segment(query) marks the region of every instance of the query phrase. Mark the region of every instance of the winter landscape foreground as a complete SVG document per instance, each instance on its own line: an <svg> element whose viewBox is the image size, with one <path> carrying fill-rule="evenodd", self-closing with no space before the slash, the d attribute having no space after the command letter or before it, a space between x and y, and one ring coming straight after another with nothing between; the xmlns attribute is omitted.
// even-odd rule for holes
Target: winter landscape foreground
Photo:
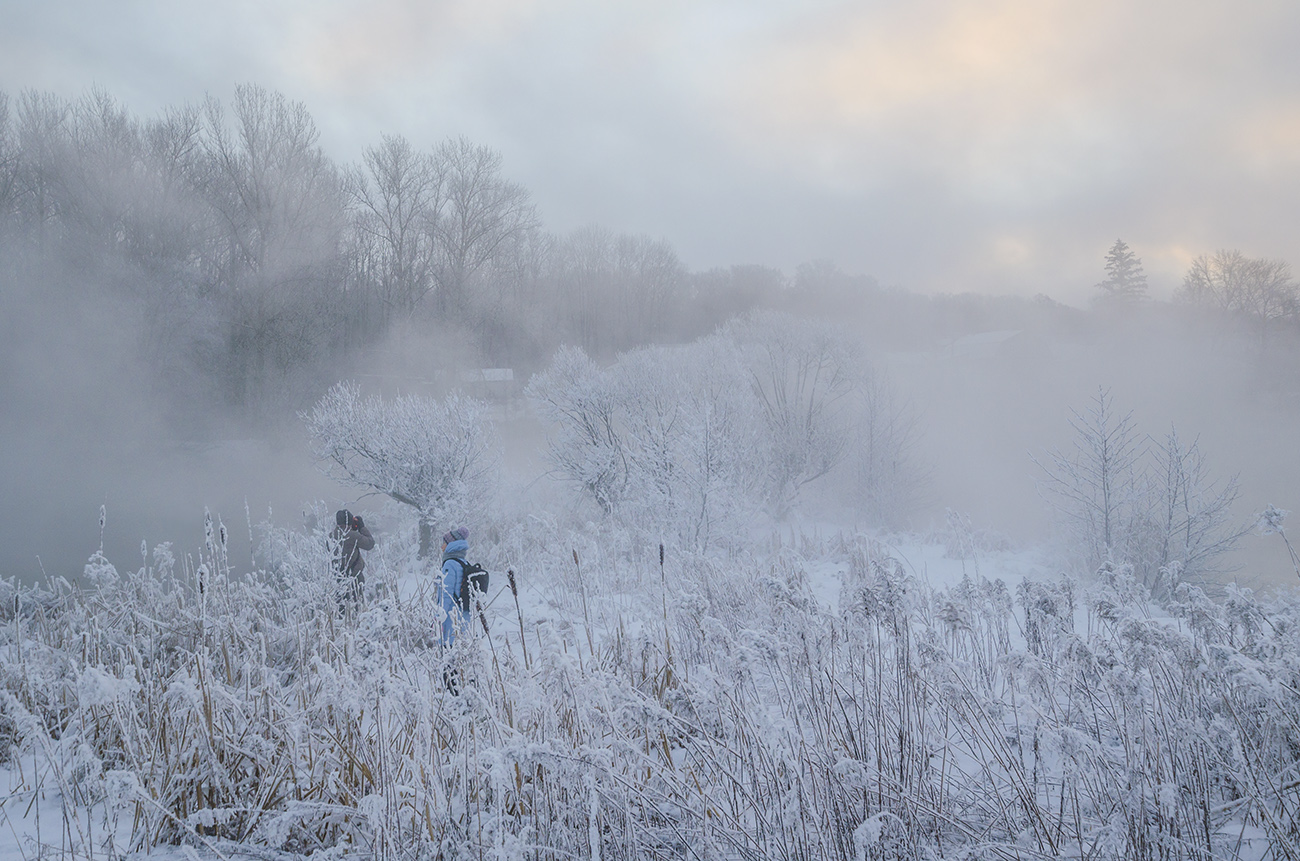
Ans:
<svg viewBox="0 0 1300 861"><path fill-rule="evenodd" d="M774 534L766 545L720 557L673 551L610 525L569 531L536 514L480 532L478 554L494 573L482 622L454 654L472 681L458 698L444 690L431 577L414 562L415 524L390 516L369 566L371 595L357 612L338 616L323 534L264 527L255 572L239 574L226 554L227 526L210 519L206 547L194 556L144 546L136 563L91 558L87 586L1 584L5 822L0 858L371 856L389 858L1294 858L1300 787L1300 604L1230 589L1218 602L1186 583L1157 612L1127 567L1104 568L1094 583L1065 579L1034 555L989 546L955 519L947 534L895 545L860 534Z"/></svg>

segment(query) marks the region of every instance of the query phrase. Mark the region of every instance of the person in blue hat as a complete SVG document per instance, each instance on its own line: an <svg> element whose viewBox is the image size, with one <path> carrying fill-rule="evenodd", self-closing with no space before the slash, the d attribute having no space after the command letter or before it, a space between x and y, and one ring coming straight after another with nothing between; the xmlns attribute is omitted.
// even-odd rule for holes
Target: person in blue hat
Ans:
<svg viewBox="0 0 1300 861"><path fill-rule="evenodd" d="M441 634L441 642L444 650L451 650L458 635L468 630L472 622L472 614L478 603L479 593L487 588L487 572L479 566L467 561L469 529L459 526L443 535L441 605L444 612ZM449 664L444 670L444 682L451 693L458 695L461 688L461 668Z"/></svg>
<svg viewBox="0 0 1300 861"><path fill-rule="evenodd" d="M446 649L453 645L458 634L468 629L470 624L476 596L475 589L479 584L473 581L473 575L483 570L467 560L469 530L464 527L456 527L443 535L441 604L445 614L442 627L441 642Z"/></svg>

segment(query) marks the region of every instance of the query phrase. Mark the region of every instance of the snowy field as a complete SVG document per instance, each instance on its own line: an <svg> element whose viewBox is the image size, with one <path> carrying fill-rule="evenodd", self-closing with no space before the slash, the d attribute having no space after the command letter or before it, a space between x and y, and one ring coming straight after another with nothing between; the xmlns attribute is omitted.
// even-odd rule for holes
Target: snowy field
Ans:
<svg viewBox="0 0 1300 861"><path fill-rule="evenodd" d="M375 517L381 545L369 556L369 595L356 613L337 614L323 533L264 528L255 573L237 573L224 556L220 521L202 552L178 559L164 546L131 563L92 558L85 585L3 586L0 605L5 741L0 858L235 857L532 858L1290 858L1300 797L1300 728L1297 724L1300 609L1235 592L1217 603L1186 587L1158 613L1123 569L1086 584L1061 578L1041 555L959 535L882 538L823 529L775 533L750 551L704 557L668 549L628 528L565 529L538 515L485 528L472 553L494 572L483 618L449 655L436 644L432 579L415 557L415 526L394 514ZM469 679L460 697L441 684L449 661Z"/></svg>

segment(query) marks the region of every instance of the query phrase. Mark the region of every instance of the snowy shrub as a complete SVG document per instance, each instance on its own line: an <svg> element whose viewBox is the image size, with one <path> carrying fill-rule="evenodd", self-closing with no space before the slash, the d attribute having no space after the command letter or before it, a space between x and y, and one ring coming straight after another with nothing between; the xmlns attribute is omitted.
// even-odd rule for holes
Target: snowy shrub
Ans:
<svg viewBox="0 0 1300 861"><path fill-rule="evenodd" d="M833 328L785 316L765 314L735 321L712 336L683 346L646 348L622 354L609 368L600 367L578 348L561 348L547 369L533 377L525 391L550 429L548 457L556 475L572 483L600 513L682 546L700 550L716 547L735 549L745 543L760 511L784 517L799 503L801 489L844 465L833 490L873 522L899 524L918 497L919 481L907 454L915 436L906 412L897 405L883 380L869 373L849 338Z"/></svg>
<svg viewBox="0 0 1300 861"><path fill-rule="evenodd" d="M554 428L547 451L557 473L575 484L603 512L626 524L639 524L646 534L697 548L731 544L748 525L757 495L762 460L756 454L762 439L754 433L756 416L745 378L734 353L713 339L683 348L656 347L623 354L612 368L600 369L578 349L567 348L558 352L551 367L533 378L526 390L545 420Z"/></svg>
<svg viewBox="0 0 1300 861"><path fill-rule="evenodd" d="M850 407L853 393L860 388L865 365L855 342L845 333L828 324L770 312L756 312L728 323L719 334L740 351L765 431L766 491L768 504L777 515L784 515L796 502L801 488L828 473L841 462L849 445L852 423Z"/></svg>

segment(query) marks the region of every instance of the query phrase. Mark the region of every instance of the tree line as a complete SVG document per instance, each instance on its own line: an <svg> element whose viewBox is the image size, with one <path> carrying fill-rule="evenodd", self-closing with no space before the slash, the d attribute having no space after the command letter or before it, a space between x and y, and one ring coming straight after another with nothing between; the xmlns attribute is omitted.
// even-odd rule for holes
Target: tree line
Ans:
<svg viewBox="0 0 1300 861"><path fill-rule="evenodd" d="M1247 257L1238 249L1220 249L1210 254L1202 254L1193 260L1173 298L1175 303L1214 312L1246 322L1263 341L1272 329L1300 322L1300 286L1293 276L1290 265L1285 260ZM1113 244L1105 258L1106 279L1097 285L1101 305L1124 305L1148 300L1148 283L1140 258L1121 238Z"/></svg>
<svg viewBox="0 0 1300 861"><path fill-rule="evenodd" d="M259 86L245 85L226 104L213 97L141 119L102 89L72 100L36 91L0 95L0 293L21 318L36 307L63 309L94 299L115 312L95 324L122 327L136 340L156 391L191 415L208 415L195 406L253 415L305 408L394 331L432 335L445 346L439 363L518 368L520 379L545 366L560 345L574 345L601 362L650 343L689 343L754 308L769 308L850 321L879 349L912 349L979 330L1069 325L1078 314L1044 297L924 296L883 288L869 277L847 275L826 261L803 264L790 277L771 267L748 264L690 272L667 241L590 226L563 234L548 232L528 190L507 177L501 153L457 136L421 147L398 135L384 135L352 164L339 164L326 155L306 106ZM1223 251L1196 259L1178 296L1189 304L1255 322L1260 337L1298 319L1297 287L1286 264ZM1146 298L1146 279L1136 254L1119 241L1107 257L1106 305Z"/></svg>
<svg viewBox="0 0 1300 861"><path fill-rule="evenodd" d="M666 241L590 226L560 236L545 231L528 189L506 177L500 152L456 136L422 149L399 135L385 135L353 164L337 164L321 148L317 126L303 104L261 87L246 84L227 105L213 97L142 120L103 90L70 100L31 90L0 101L0 291L32 304L106 298L124 312L120 323L139 328L141 349L169 395L240 410L308 403L339 376L338 367L398 327L445 335L470 366L537 366L566 342L603 358L645 343L694 337L756 302L782 275L756 266L692 276Z"/></svg>

